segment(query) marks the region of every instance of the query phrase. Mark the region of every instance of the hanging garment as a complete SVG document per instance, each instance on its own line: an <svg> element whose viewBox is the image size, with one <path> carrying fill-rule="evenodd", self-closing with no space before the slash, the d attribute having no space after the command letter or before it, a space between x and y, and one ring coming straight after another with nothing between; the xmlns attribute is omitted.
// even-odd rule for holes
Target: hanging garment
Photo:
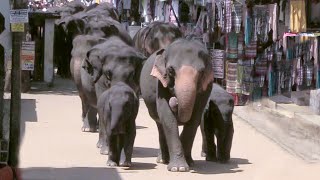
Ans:
<svg viewBox="0 0 320 180"><path fill-rule="evenodd" d="M253 22L252 17L250 17L249 13L248 15L248 10L246 13L245 30L245 45L249 45L250 41L251 43L252 38Z"/></svg>
<svg viewBox="0 0 320 180"><path fill-rule="evenodd" d="M176 25L178 25L177 20L175 17L176 14L177 17L179 17L179 0L172 0L171 5L172 3L172 7L169 5L168 4L170 11L170 13L168 22L170 22ZM175 15L173 14L175 13Z"/></svg>
<svg viewBox="0 0 320 180"><path fill-rule="evenodd" d="M256 41L252 41L246 48L245 50L245 54L247 58L255 58L257 55L257 43Z"/></svg>
<svg viewBox="0 0 320 180"><path fill-rule="evenodd" d="M231 32L232 26L232 14L231 16L232 10L232 4L231 0L225 0L225 23L226 21L225 28L225 32L227 33Z"/></svg>
<svg viewBox="0 0 320 180"><path fill-rule="evenodd" d="M303 67L301 58L298 58L297 63L297 74L296 81L297 85L302 85L303 83Z"/></svg>
<svg viewBox="0 0 320 180"><path fill-rule="evenodd" d="M277 35L278 37L277 31L278 33L278 22L277 13L278 15L277 7L277 3L274 4L270 4L269 7L269 15L270 19L269 26L270 24L269 29L272 29L273 31L273 41L276 41L278 39Z"/></svg>
<svg viewBox="0 0 320 180"><path fill-rule="evenodd" d="M237 81L237 63L227 62L227 69L226 86L227 92L232 93L236 93Z"/></svg>
<svg viewBox="0 0 320 180"><path fill-rule="evenodd" d="M306 11L305 0L290 0L290 28L291 32L306 32Z"/></svg>
<svg viewBox="0 0 320 180"><path fill-rule="evenodd" d="M132 9L131 8L131 0L122 0L123 2L123 9L128 10Z"/></svg>
<svg viewBox="0 0 320 180"><path fill-rule="evenodd" d="M238 57L238 41L237 37L238 38L236 33L234 32L232 32L228 34L228 58L233 59L239 58Z"/></svg>
<svg viewBox="0 0 320 180"><path fill-rule="evenodd" d="M232 28L236 33L240 33L242 20L242 9L243 7L241 3L237 1L234 1L233 5L232 6Z"/></svg>
<svg viewBox="0 0 320 180"><path fill-rule="evenodd" d="M244 57L244 38L242 33L241 33L239 34L238 35L238 58L241 59Z"/></svg>
<svg viewBox="0 0 320 180"><path fill-rule="evenodd" d="M225 56L225 52L226 51L217 49L213 49L211 50L212 64L214 74L214 78L224 79L224 70Z"/></svg>

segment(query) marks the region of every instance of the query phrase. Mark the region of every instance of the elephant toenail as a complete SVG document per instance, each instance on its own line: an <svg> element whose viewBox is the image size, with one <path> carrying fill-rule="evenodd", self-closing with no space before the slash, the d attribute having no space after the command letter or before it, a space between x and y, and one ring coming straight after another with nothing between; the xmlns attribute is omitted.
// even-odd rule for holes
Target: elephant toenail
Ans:
<svg viewBox="0 0 320 180"><path fill-rule="evenodd" d="M178 170L178 168L176 167L174 167L172 168L171 169L172 172L177 172Z"/></svg>

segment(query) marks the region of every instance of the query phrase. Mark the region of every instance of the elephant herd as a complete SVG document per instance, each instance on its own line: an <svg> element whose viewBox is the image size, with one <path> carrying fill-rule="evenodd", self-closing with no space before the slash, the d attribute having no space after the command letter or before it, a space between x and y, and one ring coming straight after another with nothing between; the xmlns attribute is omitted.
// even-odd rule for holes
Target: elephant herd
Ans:
<svg viewBox="0 0 320 180"><path fill-rule="evenodd" d="M112 5L106 3L96 4L85 8L81 4L73 3L67 5L60 11L62 15L58 26L65 36L63 46L58 47L63 59L70 62L70 72L79 92L82 104L82 132L95 132L99 129L99 138L97 145L101 154L108 155L107 166L131 166L131 160L136 132L136 119L139 107L139 97L142 97L148 109L149 114L158 127L160 150L156 162L168 164L168 171L189 171L189 167L194 163L191 154L193 143L198 128L200 125L203 139L202 156L206 156L206 160L225 162L229 160L233 134L232 114L234 105L233 98L221 87L213 82L213 75L211 58L206 48L201 42L184 38L179 28L172 24L161 22L154 22L140 29L132 39L119 22L117 12ZM120 155L123 148L125 155L125 160L120 163ZM178 126L183 125L183 131L179 133ZM217 145L215 145L215 135L217 140Z"/></svg>

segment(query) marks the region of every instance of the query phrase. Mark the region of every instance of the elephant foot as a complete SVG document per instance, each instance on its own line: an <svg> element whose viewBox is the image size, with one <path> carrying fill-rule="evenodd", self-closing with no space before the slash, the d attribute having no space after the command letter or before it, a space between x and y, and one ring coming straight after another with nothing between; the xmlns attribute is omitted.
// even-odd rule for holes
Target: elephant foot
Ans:
<svg viewBox="0 0 320 180"><path fill-rule="evenodd" d="M171 160L167 167L168 171L175 172L188 172L189 170L189 166L183 158L179 159L176 159L172 161Z"/></svg>
<svg viewBox="0 0 320 180"><path fill-rule="evenodd" d="M194 166L195 162L194 164L194 161L191 156L190 157L186 157L186 161L187 163L190 167Z"/></svg>
<svg viewBox="0 0 320 180"><path fill-rule="evenodd" d="M216 158L219 163L223 163L223 164L228 162L230 160L230 156L220 156L222 155L219 156Z"/></svg>
<svg viewBox="0 0 320 180"><path fill-rule="evenodd" d="M99 139L96 145L97 148L101 148L102 146L102 140Z"/></svg>
<svg viewBox="0 0 320 180"><path fill-rule="evenodd" d="M100 149L100 154L104 155L108 155L109 153L109 147L106 145L102 145Z"/></svg>
<svg viewBox="0 0 320 180"><path fill-rule="evenodd" d="M85 120L83 123L82 129L81 127L82 132L97 132L98 128L97 130L97 125L91 125L90 127L89 122L88 124Z"/></svg>
<svg viewBox="0 0 320 180"><path fill-rule="evenodd" d="M157 158L156 162L162 164L168 164L169 162L169 157L163 157L162 154L159 154Z"/></svg>
<svg viewBox="0 0 320 180"><path fill-rule="evenodd" d="M201 157L206 157L206 155L207 157L206 152L202 151L201 153Z"/></svg>
<svg viewBox="0 0 320 180"><path fill-rule="evenodd" d="M217 160L216 156L206 156L206 161L217 162Z"/></svg>
<svg viewBox="0 0 320 180"><path fill-rule="evenodd" d="M107 162L107 166L111 167L115 167L119 165L115 162L111 160L108 160Z"/></svg>
<svg viewBox="0 0 320 180"><path fill-rule="evenodd" d="M131 167L132 166L132 162L130 161L125 161L119 166L126 167Z"/></svg>
<svg viewBox="0 0 320 180"><path fill-rule="evenodd" d="M82 132L97 132L97 128L84 127L84 126L81 128Z"/></svg>

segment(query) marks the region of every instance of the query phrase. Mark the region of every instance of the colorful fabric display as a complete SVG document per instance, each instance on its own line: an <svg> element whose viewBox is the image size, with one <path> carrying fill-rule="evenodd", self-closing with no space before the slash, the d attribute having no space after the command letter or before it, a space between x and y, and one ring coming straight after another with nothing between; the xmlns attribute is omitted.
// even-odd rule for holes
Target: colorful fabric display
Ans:
<svg viewBox="0 0 320 180"><path fill-rule="evenodd" d="M298 58L297 63L297 74L296 81L297 85L302 85L303 83L303 67L301 58Z"/></svg>
<svg viewBox="0 0 320 180"><path fill-rule="evenodd" d="M232 28L236 33L240 33L242 20L242 8L243 8L241 3L237 1L234 1L232 8Z"/></svg>
<svg viewBox="0 0 320 180"><path fill-rule="evenodd" d="M244 57L244 44L243 46L244 42L244 38L242 33L238 34L238 58L241 59Z"/></svg>
<svg viewBox="0 0 320 180"><path fill-rule="evenodd" d="M255 58L257 55L257 42L255 41L253 41L249 44L248 45L245 50L245 54L247 58Z"/></svg>
<svg viewBox="0 0 320 180"><path fill-rule="evenodd" d="M232 26L232 14L231 16L232 8L232 4L231 0L225 0L225 23L226 21L225 26L225 32L227 33L231 32Z"/></svg>
<svg viewBox="0 0 320 180"><path fill-rule="evenodd" d="M214 75L214 79L215 78L223 79L224 77L224 66L225 52L224 50L214 49L212 50L211 51L212 63Z"/></svg>
<svg viewBox="0 0 320 180"><path fill-rule="evenodd" d="M255 73L258 75L266 75L268 70L268 65L267 67L268 63L267 58L265 56L261 56L258 58L257 59L255 66Z"/></svg>
<svg viewBox="0 0 320 180"><path fill-rule="evenodd" d="M227 85L226 89L228 93L236 93L237 79L237 63L227 62L227 68L226 87Z"/></svg>
<svg viewBox="0 0 320 180"><path fill-rule="evenodd" d="M238 57L238 38L236 33L234 32L232 32L228 34L228 58L233 59L239 58Z"/></svg>
<svg viewBox="0 0 320 180"><path fill-rule="evenodd" d="M248 16L248 12L245 13L247 13L245 25L245 45L249 45L252 39L252 34L253 24L253 20L250 16L249 14Z"/></svg>

